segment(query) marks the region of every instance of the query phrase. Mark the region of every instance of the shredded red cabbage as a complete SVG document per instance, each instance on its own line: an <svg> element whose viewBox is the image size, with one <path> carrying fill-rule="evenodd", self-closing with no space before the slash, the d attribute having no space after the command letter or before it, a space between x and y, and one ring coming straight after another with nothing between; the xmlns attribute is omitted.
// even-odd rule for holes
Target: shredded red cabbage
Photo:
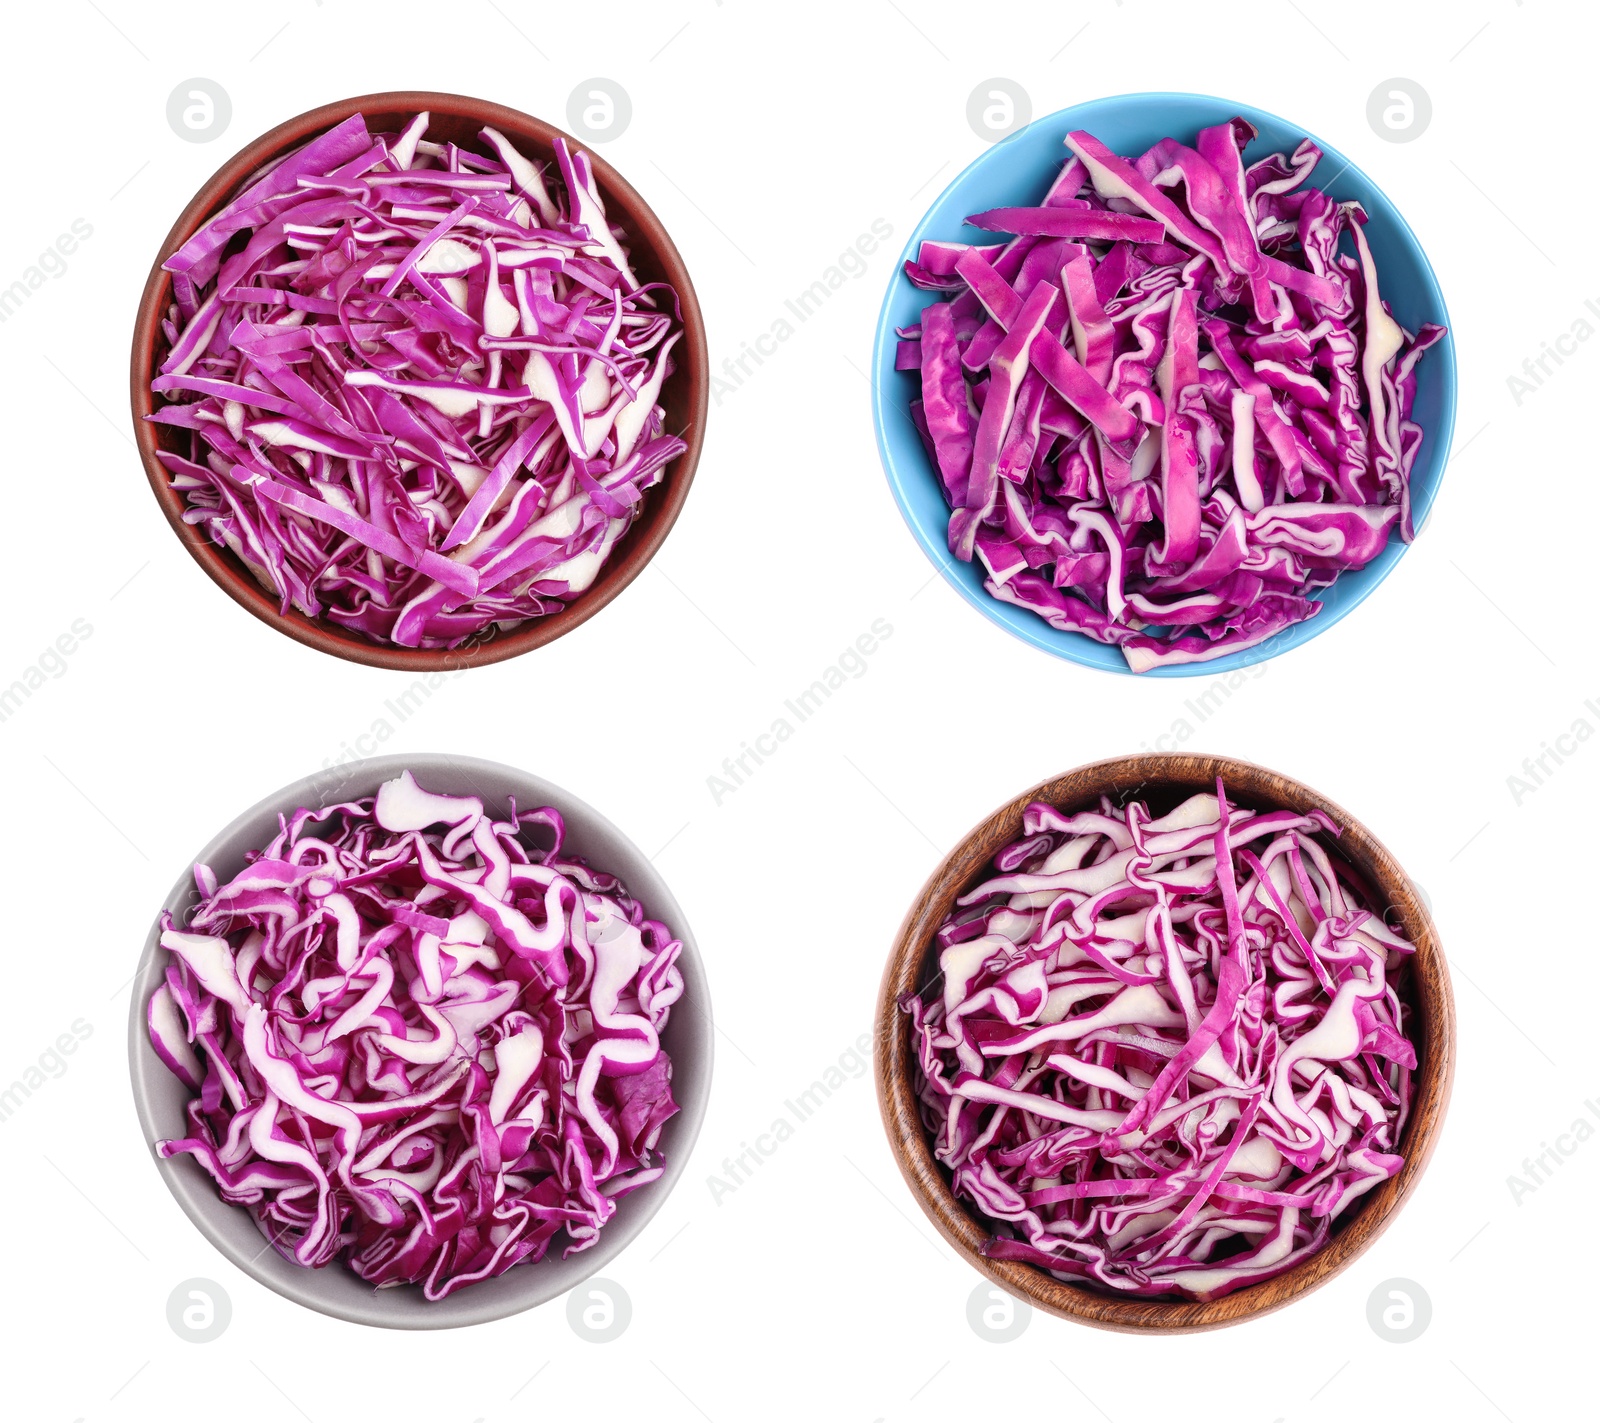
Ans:
<svg viewBox="0 0 1600 1423"><path fill-rule="evenodd" d="M658 1038L684 987L671 930L648 917L616 877L562 852L563 818L550 807L492 820L479 799L431 794L406 773L366 799L280 818L280 834L226 885L202 864L194 868L202 900L186 930L164 917L161 944L174 956L147 1009L151 1041L165 1064L192 1090L186 1138L157 1143L163 1159L189 1152L212 1175L226 1200L246 1207L283 1256L314 1269L338 1259L375 1287L419 1283L430 1301L542 1256L564 1228L567 1256L593 1245L621 1197L661 1177L660 1132L674 1112L670 1061ZM548 851L531 847L525 829L555 840Z"/></svg>
<svg viewBox="0 0 1600 1423"><path fill-rule="evenodd" d="M1053 626L1120 646L1132 670L1208 660L1258 644L1321 610L1309 594L1373 560L1394 530L1413 538L1409 479L1424 433L1410 418L1419 356L1445 332L1431 323L1412 336L1395 322L1381 296L1359 202L1337 202L1306 182L1322 154L1310 140L1245 168L1242 153L1257 131L1238 117L1200 132L1193 148L1169 137L1130 161L1082 131L1066 137L1072 155L1037 207L1005 207L968 218L970 226L1015 235L1000 246L925 241L905 274L917 285L949 297L925 308L919 327L901 329L896 368L921 371L921 398L911 409L951 508L948 547L961 560L981 559L992 596L1035 611ZM1352 234L1355 253L1338 253L1342 232Z"/></svg>
<svg viewBox="0 0 1600 1423"><path fill-rule="evenodd" d="M426 140L426 112L397 134L372 135L358 113L266 169L167 260L175 298L162 328L172 348L151 387L165 402L148 418L188 432L187 452L158 454L188 506L184 517L234 553L280 603L385 644L438 649L560 609L589 586L684 442L665 432L658 398L683 328L671 287L640 284L607 217L588 156L555 139L559 180L486 127L483 153Z"/></svg>
<svg viewBox="0 0 1600 1423"><path fill-rule="evenodd" d="M1228 804L1219 781L1217 795L1199 794L1157 819L1141 801L1068 815L1039 802L1025 811L1023 836L994 857L995 875L962 896L938 933L940 972L924 993L901 999L914 1027L922 1117L957 1192L992 1224L989 1258L1019 1260L1117 1294L1211 1299L1285 1271L1327 1244L1335 1221L1361 1195L1397 1172L1417 1057L1392 977L1413 946L1383 924L1346 868L1319 840L1337 829L1322 813L1256 812Z"/></svg>

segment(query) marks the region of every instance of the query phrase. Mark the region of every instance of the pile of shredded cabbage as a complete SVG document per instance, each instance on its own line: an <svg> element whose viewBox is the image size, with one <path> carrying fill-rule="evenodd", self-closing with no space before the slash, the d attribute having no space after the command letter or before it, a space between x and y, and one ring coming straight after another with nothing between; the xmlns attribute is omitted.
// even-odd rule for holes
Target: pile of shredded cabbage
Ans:
<svg viewBox="0 0 1600 1423"><path fill-rule="evenodd" d="M212 1175L225 1200L247 1207L280 1254L314 1269L339 1259L375 1287L419 1283L429 1301L542 1256L563 1229L567 1256L594 1244L621 1197L661 1177L660 1133L676 1108L660 1034L685 985L677 961L681 946L664 924L650 919L617 878L562 853L563 819L550 807L492 820L479 799L429 793L407 772L364 800L290 815L274 840L225 885L203 864L194 868L201 901L186 930L165 916L161 944L173 956L147 1010L153 1048L190 1090L187 1137L157 1144L163 1159L188 1152ZM549 850L530 848L524 829L555 839Z"/></svg>
<svg viewBox="0 0 1600 1423"><path fill-rule="evenodd" d="M984 1252L1123 1295L1212 1299L1287 1270L1326 1245L1336 1219L1361 1195L1398 1172L1417 1056L1392 976L1413 947L1387 927L1319 836L1336 828L1322 813L1256 812L1228 803L1218 794L1198 794L1159 818L1140 801L1067 815L1039 802L1026 808L1023 837L994 857L995 875L962 896L938 933L940 972L924 993L901 999L913 1022L923 1119L958 1196L974 1204L995 1232Z"/></svg>
<svg viewBox="0 0 1600 1423"><path fill-rule="evenodd" d="M238 557L287 610L327 620L377 643L445 649L560 609L589 587L684 441L666 432L659 396L683 327L671 287L640 283L606 215L588 156L555 139L559 181L486 127L483 152L428 140L426 112L397 134L371 134L358 113L266 169L167 260L175 299L162 327L171 348L151 389L166 401L148 418L189 433L186 451L158 454L188 506L184 517Z"/></svg>
<svg viewBox="0 0 1600 1423"><path fill-rule="evenodd" d="M1036 612L1054 627L1120 646L1132 671L1207 660L1257 645L1321 610L1311 593L1378 556L1393 529L1413 538L1409 479L1424 433L1410 418L1419 356L1445 332L1434 324L1409 334L1390 315L1362 227L1368 218L1357 201L1338 202L1306 182L1322 155L1311 140L1245 167L1242 154L1257 130L1240 117L1201 131L1192 147L1168 137L1130 161L1081 130L1065 138L1072 155L1037 207L1002 208L967 218L970 226L1013 235L999 246L925 241L905 272L917 286L947 294L900 334L896 368L920 371L921 397L911 408L951 508L948 547L961 560L981 559L992 596ZM1355 251L1338 252L1347 231Z"/></svg>

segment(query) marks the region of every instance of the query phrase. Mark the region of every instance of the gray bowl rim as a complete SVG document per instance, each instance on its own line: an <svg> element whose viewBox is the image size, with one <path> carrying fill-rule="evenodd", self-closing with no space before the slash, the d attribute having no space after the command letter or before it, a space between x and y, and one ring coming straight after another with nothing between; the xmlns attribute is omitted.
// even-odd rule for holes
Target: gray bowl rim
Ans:
<svg viewBox="0 0 1600 1423"><path fill-rule="evenodd" d="M683 945L679 960L686 988L662 1035L673 1061L673 1087L681 1109L663 1128L664 1175L623 1199L595 1245L564 1260L556 1252L430 1303L417 1285L373 1289L338 1261L318 1271L296 1265L272 1249L245 1208L224 1202L210 1176L188 1155L162 1161L153 1144L183 1130L181 1114L173 1129L162 1129L162 1098L177 1086L179 1106L189 1095L151 1048L145 1028L146 1006L164 971L158 911L143 950L130 999L128 1053L133 1100L146 1146L167 1188L194 1226L234 1266L281 1296L324 1315L372 1327L423 1330L468 1327L518 1314L564 1295L613 1261L654 1217L681 1178L703 1123L712 1083L714 1025L703 960L681 907L652 863L620 829L587 803L553 783L517 768L478 758L435 752L386 755L324 769L266 796L219 831L188 862L211 864L223 879L243 865L243 848L225 855L230 841L259 849L277 832L277 816L307 804L332 805L373 794L381 783L409 768L429 789L482 795L488 808L504 808L504 796L474 789L475 777L514 781L519 810L551 804L565 818L570 849L618 876L651 916L666 923ZM191 868L185 868L162 907L176 916L191 902ZM242 1247L247 1242L265 1247L252 1256Z"/></svg>

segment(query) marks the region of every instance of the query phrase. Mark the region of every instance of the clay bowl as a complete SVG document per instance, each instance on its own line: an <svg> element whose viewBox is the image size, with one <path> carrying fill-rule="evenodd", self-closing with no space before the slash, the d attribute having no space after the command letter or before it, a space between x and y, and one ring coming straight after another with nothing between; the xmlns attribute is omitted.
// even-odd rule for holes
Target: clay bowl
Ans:
<svg viewBox="0 0 1600 1423"><path fill-rule="evenodd" d="M678 295L686 335L673 352L677 366L661 393L666 429L685 440L688 447L669 467L662 482L646 494L641 513L613 551L594 584L565 609L452 649L412 649L374 644L331 623L280 610L277 602L231 552L181 520L185 503L155 456L159 448L178 449L179 432L143 419L156 407L149 383L169 348L160 323L172 300L171 276L160 265L266 165L355 113L363 113L373 131L396 131L419 110L430 112L429 137L486 152L477 132L487 124L503 132L527 157L554 162L553 141L562 131L536 118L484 100L446 93L410 91L372 94L342 100L302 113L257 138L220 167L188 204L160 246L140 301L133 339L130 377L134 434L152 490L174 532L211 579L248 612L295 640L329 654L371 666L423 673L489 664L541 647L588 620L622 592L661 547L684 505L702 448L709 392L709 360L701 311L683 259L656 215L621 175L575 138L568 143L588 151L610 221L623 227L634 267L643 282L669 282Z"/></svg>
<svg viewBox="0 0 1600 1423"><path fill-rule="evenodd" d="M1053 1315L1123 1332L1190 1332L1226 1326L1282 1308L1331 1279L1355 1260L1388 1227L1419 1181L1442 1128L1453 1074L1455 1050L1454 1006L1446 962L1425 900L1394 858L1358 820L1305 785L1251 763L1218 756L1153 754L1098 761L1036 786L996 810L968 834L931 875L903 922L884 973L875 1017L875 1072L881 1112L898 1165L918 1204L952 1247L999 1287ZM959 896L987 876L994 853L1021 835L1023 810L1031 801L1044 801L1069 813L1097 804L1103 794L1122 804L1138 796L1160 815L1197 791L1213 788L1220 774L1230 799L1258 810L1321 808L1342 830L1336 849L1370 891L1372 905L1387 907L1386 921L1417 947L1396 983L1415 1014L1412 1031L1419 1057L1412 1113L1402 1136L1403 1169L1350 1207L1325 1248L1285 1273L1212 1301L1127 1299L1064 1282L1030 1264L986 1259L981 1252L992 1231L971 1205L954 1197L948 1173L935 1159L917 1109L910 1018L897 1008L901 994L921 991L937 971L935 932Z"/></svg>

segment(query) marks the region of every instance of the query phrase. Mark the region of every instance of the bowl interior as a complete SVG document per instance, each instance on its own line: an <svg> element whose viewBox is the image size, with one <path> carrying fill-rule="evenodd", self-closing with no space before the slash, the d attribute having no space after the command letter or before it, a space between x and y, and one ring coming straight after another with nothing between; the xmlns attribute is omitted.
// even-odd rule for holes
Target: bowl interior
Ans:
<svg viewBox="0 0 1600 1423"><path fill-rule="evenodd" d="M684 438L689 448L668 466L663 481L645 495L640 513L613 550L595 583L562 611L474 639L459 649L408 649L376 645L332 623L291 610L287 615L236 556L181 519L185 504L155 457L156 449L182 451L188 433L143 419L156 405L148 384L171 347L159 326L172 300L171 277L160 264L269 164L356 112L364 114L371 132L397 132L421 109L430 112L429 137L493 156L477 134L486 125L500 129L525 156L554 165L554 138L563 131L519 111L464 96L418 92L368 95L331 104L292 119L247 146L221 167L190 203L162 244L142 298L134 339L131 386L136 437L149 479L170 523L213 580L253 614L308 645L364 664L403 669L456 668L501 660L553 640L593 615L627 586L663 542L685 501L701 449L709 391L706 340L698 300L679 252L645 200L603 159L568 135L568 143L589 153L610 221L624 229L624 241L641 282L668 282L677 293L685 334L674 353L677 367L664 383L660 397L667 430Z"/></svg>
<svg viewBox="0 0 1600 1423"><path fill-rule="evenodd" d="M950 1242L995 1282L1052 1313L1119 1330L1180 1332L1217 1327L1281 1307L1329 1279L1353 1260L1383 1230L1422 1173L1442 1122L1453 1072L1453 1006L1443 954L1428 910L1401 867L1358 821L1305 786L1261 767L1223 757L1151 754L1096 763L1027 791L979 825L935 871L903 925L882 984L877 1021L877 1070L882 1110L898 1162L919 1203ZM938 971L934 933L959 896L988 876L993 853L1020 836L1024 806L1039 799L1070 813L1097 804L1104 794L1120 805L1141 797L1162 813L1197 791L1213 788L1220 773L1231 799L1255 809L1324 810L1343 830L1333 850L1369 894L1369 901L1417 950L1396 978L1397 990L1412 1012L1411 1034L1419 1050L1413 1109L1401 1137L1405 1166L1342 1215L1327 1246L1286 1273L1212 1301L1126 1299L1065 1282L1032 1265L984 1259L980 1253L991 1229L969 1204L954 1197L948 1172L933 1156L915 1099L915 1059L908 1018L897 1006L901 992L922 990Z"/></svg>
<svg viewBox="0 0 1600 1423"><path fill-rule="evenodd" d="M911 235L901 258L914 258L922 239L991 242L995 237L964 226L964 217L993 207L1037 202L1067 156L1064 135L1085 128L1121 155L1140 153L1168 134L1189 139L1201 128L1242 114L1260 133L1245 155L1247 165L1274 151L1289 151L1307 135L1305 129L1248 105L1200 95L1156 93L1117 96L1086 102L1036 121L983 153L941 194ZM874 416L880 452L895 498L916 539L954 588L986 617L1030 644L1084 665L1128 674L1123 653L1082 634L1054 629L1035 613L998 601L984 590L982 565L953 560L946 542L949 507L908 411L920 392L918 372L895 371L896 328L916 323L934 295L914 288L896 265L879 321L874 352ZM1382 292L1400 323L1412 332L1427 321L1449 326L1443 296L1424 252L1399 212L1377 186L1337 150L1315 139L1325 155L1309 181L1339 200L1358 198L1371 218L1365 230L1380 274ZM1448 334L1420 360L1413 418L1426 432L1412 475L1415 527L1421 528L1434 501L1447 460L1454 420L1456 372L1453 338ZM1144 677L1212 676L1253 664L1309 640L1351 610L1381 582L1407 547L1395 537L1372 562L1315 594L1325 610L1262 644L1209 662L1152 669Z"/></svg>
<svg viewBox="0 0 1600 1423"><path fill-rule="evenodd" d="M623 1198L595 1246L562 1260L559 1241L541 1262L516 1266L500 1277L471 1285L437 1302L428 1302L416 1285L374 1289L339 1262L315 1271L296 1265L272 1248L247 1211L222 1201L212 1180L190 1155L163 1161L154 1156L153 1143L185 1135L188 1091L153 1053L143 1017L169 957L159 946L159 915L146 943L133 993L129 1027L129 1055L134 1098L144 1136L166 1184L195 1225L234 1265L283 1296L329 1315L362 1324L411 1329L450 1328L500 1318L557 1298L606 1265L641 1231L672 1191L693 1147L709 1097L713 1054L711 1007L702 961L681 909L648 858L600 814L558 787L519 770L472 758L423 754L377 758L307 778L261 801L215 837L195 857L225 880L244 866L246 852L264 846L278 830L278 815L307 804L329 805L373 793L381 783L409 768L429 790L476 795L502 811L513 794L520 809L553 804L566 819L568 848L621 877L630 891L681 939L685 990L661 1037L673 1064L673 1090L681 1109L662 1129L663 1177ZM162 906L181 922L194 903L192 877L185 871Z"/></svg>

